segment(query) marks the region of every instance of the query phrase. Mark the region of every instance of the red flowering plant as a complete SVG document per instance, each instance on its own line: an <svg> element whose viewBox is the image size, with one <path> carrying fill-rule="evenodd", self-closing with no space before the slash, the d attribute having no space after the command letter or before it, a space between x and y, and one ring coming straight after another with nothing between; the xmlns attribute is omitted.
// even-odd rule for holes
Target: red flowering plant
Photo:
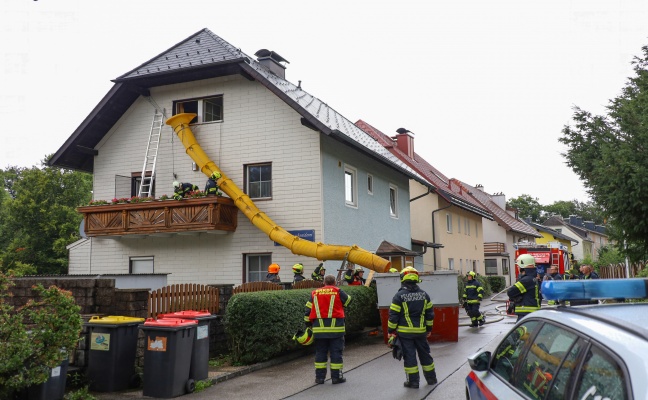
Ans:
<svg viewBox="0 0 648 400"><path fill-rule="evenodd" d="M207 195L207 193L203 191L198 190L196 191L192 191L189 193L189 197L192 198L197 198L206 197Z"/></svg>
<svg viewBox="0 0 648 400"><path fill-rule="evenodd" d="M127 203L131 200L128 198L113 198L111 201L112 204L122 204Z"/></svg>
<svg viewBox="0 0 648 400"><path fill-rule="evenodd" d="M93 206L100 205L105 205L109 203L105 200L93 200L89 202L89 205Z"/></svg>

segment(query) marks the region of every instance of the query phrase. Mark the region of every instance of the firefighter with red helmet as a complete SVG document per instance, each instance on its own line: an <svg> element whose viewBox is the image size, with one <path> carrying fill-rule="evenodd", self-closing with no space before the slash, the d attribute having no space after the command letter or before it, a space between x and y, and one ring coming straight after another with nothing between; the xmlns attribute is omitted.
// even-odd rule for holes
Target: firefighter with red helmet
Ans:
<svg viewBox="0 0 648 400"><path fill-rule="evenodd" d="M541 304L540 283L536 277L537 273L534 256L528 254L522 254L516 260L516 264L519 268L520 274L518 281L508 289L507 294L510 300L515 303L514 312L518 317L518 321L529 314L540 309Z"/></svg>
<svg viewBox="0 0 648 400"><path fill-rule="evenodd" d="M281 280L279 276L280 267L277 263L273 263L269 265L268 269L268 273L266 276L265 281L267 281L277 283L281 282Z"/></svg>
<svg viewBox="0 0 648 400"><path fill-rule="evenodd" d="M405 371L407 379L404 383L405 388L418 388L420 379L418 367L417 356L420 361L425 379L429 385L437 384L437 380L434 361L430 353L430 349L427 339L432 330L434 315L432 302L429 295L417 285L420 281L418 271L412 267L406 267L401 272L400 277L402 284L401 288L393 297L389 312L388 330L391 343L397 335L401 343Z"/></svg>
<svg viewBox="0 0 648 400"><path fill-rule="evenodd" d="M471 319L471 327L475 327L484 325L484 318L480 310L480 303L483 298L483 294L484 290L480 282L476 278L476 273L473 271L469 271L466 276L467 278L467 282L465 286L465 291L463 295L463 303L467 314Z"/></svg>
<svg viewBox="0 0 648 400"><path fill-rule="evenodd" d="M345 317L344 308L351 302L351 297L335 285L337 279L332 275L325 275L324 281L325 286L312 291L310 300L306 304L306 310L304 318L307 327L311 327L315 341L315 384L324 384L327 373L327 365L330 352L330 365L332 384L346 383L343 373L343 355L345 328Z"/></svg>

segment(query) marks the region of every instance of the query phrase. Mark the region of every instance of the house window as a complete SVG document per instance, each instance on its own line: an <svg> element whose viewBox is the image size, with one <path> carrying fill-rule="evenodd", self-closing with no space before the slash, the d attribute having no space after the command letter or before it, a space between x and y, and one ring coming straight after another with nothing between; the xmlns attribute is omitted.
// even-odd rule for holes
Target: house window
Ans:
<svg viewBox="0 0 648 400"><path fill-rule="evenodd" d="M452 233L452 215L448 213L447 215L446 213L446 219L447 231L448 233Z"/></svg>
<svg viewBox="0 0 648 400"><path fill-rule="evenodd" d="M251 199L268 199L272 197L272 166L269 162L264 164L245 165L245 172L246 192Z"/></svg>
<svg viewBox="0 0 648 400"><path fill-rule="evenodd" d="M508 259L502 259L502 274L505 275L509 275L509 272Z"/></svg>
<svg viewBox="0 0 648 400"><path fill-rule="evenodd" d="M475 222L475 236L477 239L478 235L478 224L479 223Z"/></svg>
<svg viewBox="0 0 648 400"><path fill-rule="evenodd" d="M267 274L267 270L268 266L272 263L271 254L246 254L244 258L245 265L244 266L244 282L252 282L263 281Z"/></svg>
<svg viewBox="0 0 648 400"><path fill-rule="evenodd" d="M144 257L130 257L129 262L129 274L150 274L154 273L154 256L146 256Z"/></svg>
<svg viewBox="0 0 648 400"><path fill-rule="evenodd" d="M465 234L469 236L470 236L470 221L468 219L464 219Z"/></svg>
<svg viewBox="0 0 648 400"><path fill-rule="evenodd" d="M219 122L223 121L223 96L214 96L212 97L195 99L178 101L174 101L174 106L175 114L186 113L194 113L198 116L190 121L190 124L198 123Z"/></svg>
<svg viewBox="0 0 648 400"><path fill-rule="evenodd" d="M396 186L390 184L389 190L390 210L390 216L396 218L398 217L398 190Z"/></svg>
<svg viewBox="0 0 648 400"><path fill-rule="evenodd" d="M357 172L355 168L349 166L345 166L345 201L346 205L353 207L357 207L358 204L357 199Z"/></svg>
<svg viewBox="0 0 648 400"><path fill-rule="evenodd" d="M373 195L373 176L370 174L368 174L367 177L367 190L369 195Z"/></svg>
<svg viewBox="0 0 648 400"><path fill-rule="evenodd" d="M142 178L141 177L141 172L132 172L131 175L131 197L140 195L139 192L140 187ZM155 181L153 181L151 191L149 197L155 197ZM151 176L151 172L147 170L146 174L147 178ZM144 191L148 191L148 188L143 188Z"/></svg>
<svg viewBox="0 0 648 400"><path fill-rule="evenodd" d="M454 258L449 258L448 261L448 266L449 270L454 270Z"/></svg>
<svg viewBox="0 0 648 400"><path fill-rule="evenodd" d="M461 232L461 217L459 216L457 216L457 220L458 224L457 223L458 230L459 235Z"/></svg>
<svg viewBox="0 0 648 400"><path fill-rule="evenodd" d="M497 275L497 259L485 259L485 274L488 275Z"/></svg>

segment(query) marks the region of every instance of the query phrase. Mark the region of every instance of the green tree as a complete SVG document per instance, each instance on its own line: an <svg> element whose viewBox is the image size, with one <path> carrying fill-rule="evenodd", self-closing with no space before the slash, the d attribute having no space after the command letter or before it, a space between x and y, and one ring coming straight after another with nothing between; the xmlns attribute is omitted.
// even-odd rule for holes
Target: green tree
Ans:
<svg viewBox="0 0 648 400"><path fill-rule="evenodd" d="M628 255L634 262L643 259L648 255L648 166L648 159L644 153L648 145L648 46L643 46L643 57L635 57L633 65L636 76L630 78L619 96L611 100L606 108L607 115L594 115L575 106L572 126L565 126L562 132L563 136L559 139L569 150L562 155L567 159L567 163L582 180L594 202L602 207L609 222L616 227L613 239L619 244L619 250L624 251L622 246L626 242Z"/></svg>
<svg viewBox="0 0 648 400"><path fill-rule="evenodd" d="M518 210L518 215L520 219L526 219L527 217L531 217L531 221L536 222L540 222L540 219L543 214L543 207L539 204L538 198L534 198L527 194L524 194L516 198L512 198L507 202L507 206L514 208Z"/></svg>
<svg viewBox="0 0 648 400"><path fill-rule="evenodd" d="M40 284L32 288L37 297L18 309L9 303L10 289L13 284L9 277L0 273L0 398L5 399L10 398L11 393L16 390L45 382L49 377L49 370L57 366L65 359L66 355L62 350L70 350L74 349L82 328L83 320L79 314L80 310L70 292L63 291L54 286L46 289Z"/></svg>
<svg viewBox="0 0 648 400"><path fill-rule="evenodd" d="M23 168L13 167L0 171L5 195L1 197L0 220L0 270L5 272L12 270L18 273L35 269L38 273L54 274L66 273L68 260L66 246L79 239L78 229L82 216L75 210L79 205L87 204L91 197L92 179L90 174L49 167L44 162L42 167Z"/></svg>
<svg viewBox="0 0 648 400"><path fill-rule="evenodd" d="M575 215L580 217L585 221L592 221L599 225L604 225L606 222L605 215L602 208L598 205L591 201L585 202L581 202L575 199L571 201L557 201L550 205L542 206L543 213L548 216L555 215L559 215L566 219L571 215Z"/></svg>

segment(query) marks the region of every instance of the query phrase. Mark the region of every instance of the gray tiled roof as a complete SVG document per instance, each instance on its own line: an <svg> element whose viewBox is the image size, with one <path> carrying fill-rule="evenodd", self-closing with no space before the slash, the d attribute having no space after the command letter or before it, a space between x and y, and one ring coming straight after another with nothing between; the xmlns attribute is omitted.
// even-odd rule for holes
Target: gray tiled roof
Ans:
<svg viewBox="0 0 648 400"><path fill-rule="evenodd" d="M200 31L153 58L130 71L117 78L117 80L142 77L159 73L167 73L219 63L236 61L246 57L241 51L207 29L204 29Z"/></svg>

